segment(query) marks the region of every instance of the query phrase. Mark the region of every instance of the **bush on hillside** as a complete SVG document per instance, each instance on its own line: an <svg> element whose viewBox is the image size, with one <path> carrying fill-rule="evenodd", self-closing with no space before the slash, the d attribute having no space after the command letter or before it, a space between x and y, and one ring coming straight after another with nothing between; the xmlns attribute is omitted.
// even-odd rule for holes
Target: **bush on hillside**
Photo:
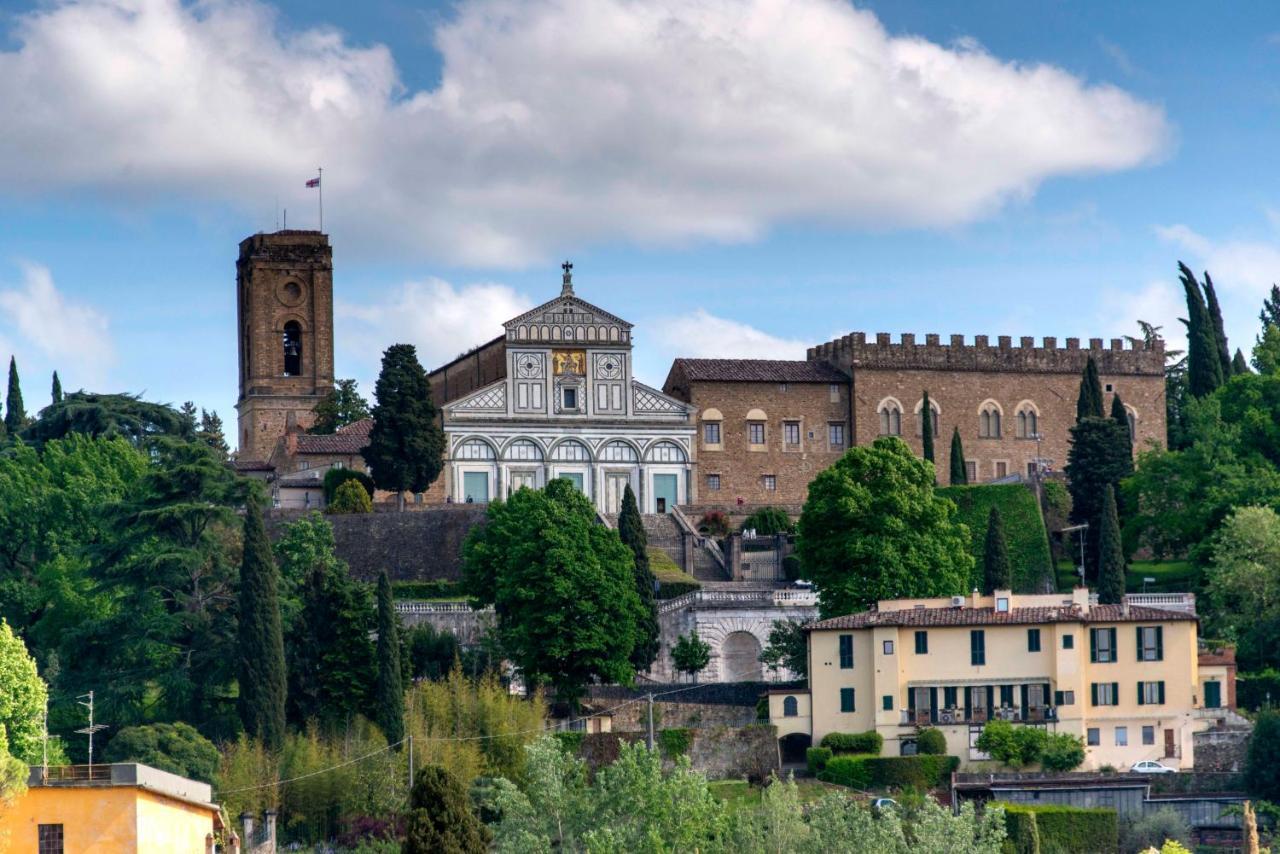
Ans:
<svg viewBox="0 0 1280 854"><path fill-rule="evenodd" d="M1035 814L1031 808L1013 804L1003 804L1007 836L1003 846L1004 854L1041 854L1041 846Z"/></svg>
<svg viewBox="0 0 1280 854"><path fill-rule="evenodd" d="M959 766L959 758L954 756L925 755L886 757L851 754L835 756L827 760L825 767L818 775L820 780L859 789L913 789L922 791L939 787L947 783L951 775Z"/></svg>
<svg viewBox="0 0 1280 854"><path fill-rule="evenodd" d="M1040 763L1045 772L1067 772L1075 770L1083 763L1086 757L1086 748L1084 738L1069 733L1062 732L1049 735L1043 747Z"/></svg>
<svg viewBox="0 0 1280 854"><path fill-rule="evenodd" d="M810 774L816 776L825 769L828 763L833 757L833 751L825 747L811 747L806 750L806 758L807 768Z"/></svg>
<svg viewBox="0 0 1280 854"><path fill-rule="evenodd" d="M1123 816L1119 822L1119 834L1121 851L1144 851L1151 848L1159 849L1166 840L1173 840L1183 844L1189 844L1191 840L1190 828L1184 818L1175 809L1165 807L1160 809L1135 816Z"/></svg>
<svg viewBox="0 0 1280 854"><path fill-rule="evenodd" d="M730 529L728 518L723 511L713 510L706 513L700 518L696 526L699 533L718 539L728 536Z"/></svg>
<svg viewBox="0 0 1280 854"><path fill-rule="evenodd" d="M779 507L763 507L756 510L745 519L741 527L741 531L754 530L758 536L770 536L781 533L788 533L794 529L794 525L787 513Z"/></svg>
<svg viewBox="0 0 1280 854"><path fill-rule="evenodd" d="M1022 484L992 484L988 485L939 487L935 494L951 499L958 507L958 520L970 528L970 552L976 562L970 588L980 588L988 518L992 506L998 506L1004 525L1008 553L1014 574L1013 585L1015 592L1040 592L1056 590L1056 583L1045 526L1033 492Z"/></svg>
<svg viewBox="0 0 1280 854"><path fill-rule="evenodd" d="M372 501L374 494L375 486L371 477L365 473L349 468L342 467L329 469L325 474L322 486L326 504L332 503L336 494L338 487L350 480L358 481L365 489Z"/></svg>
<svg viewBox="0 0 1280 854"><path fill-rule="evenodd" d="M1035 813L1042 854L1071 854L1082 851L1097 852L1112 852L1118 849L1118 817L1115 810L1102 808L1080 808L1052 805L1029 808Z"/></svg>
<svg viewBox="0 0 1280 854"><path fill-rule="evenodd" d="M927 728L922 730L917 737L917 750L920 755L945 755L947 748L945 734L938 728Z"/></svg>
<svg viewBox="0 0 1280 854"><path fill-rule="evenodd" d="M189 724L182 722L143 725L123 728L108 743L104 756L106 762L128 762L139 763L195 780L212 783L219 767L220 755L217 747Z"/></svg>
<svg viewBox="0 0 1280 854"><path fill-rule="evenodd" d="M372 512L372 501L363 486L355 480L348 480L337 487L333 500L327 505L327 512L331 514L366 514Z"/></svg>
<svg viewBox="0 0 1280 854"><path fill-rule="evenodd" d="M825 735L819 745L830 749L836 754L850 754L879 755L883 746L883 737L877 732L871 731L860 733L845 733L833 732Z"/></svg>

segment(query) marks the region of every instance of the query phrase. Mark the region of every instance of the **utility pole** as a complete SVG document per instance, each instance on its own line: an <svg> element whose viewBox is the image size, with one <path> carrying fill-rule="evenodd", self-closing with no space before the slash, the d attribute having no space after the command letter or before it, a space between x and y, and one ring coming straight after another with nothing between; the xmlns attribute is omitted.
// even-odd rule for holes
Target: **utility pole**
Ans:
<svg viewBox="0 0 1280 854"><path fill-rule="evenodd" d="M654 750L655 744L653 714L653 708L654 696L651 691L647 696L648 703L647 714L648 723L647 732L647 746L650 751Z"/></svg>
<svg viewBox="0 0 1280 854"><path fill-rule="evenodd" d="M410 793L412 791L414 780L414 763L413 736L411 733L408 737L408 781Z"/></svg>
<svg viewBox="0 0 1280 854"><path fill-rule="evenodd" d="M94 723L94 692L92 689L88 694L79 696L76 701L82 705L86 706L88 710L89 726L75 731L82 734L87 734L88 738L88 763L90 767L93 765L93 734L106 728L107 725ZM87 703L81 698L88 697Z"/></svg>
<svg viewBox="0 0 1280 854"><path fill-rule="evenodd" d="M47 726L48 698L46 693L42 722L42 747L43 751L42 770L42 782L46 782L48 778L48 731Z"/></svg>

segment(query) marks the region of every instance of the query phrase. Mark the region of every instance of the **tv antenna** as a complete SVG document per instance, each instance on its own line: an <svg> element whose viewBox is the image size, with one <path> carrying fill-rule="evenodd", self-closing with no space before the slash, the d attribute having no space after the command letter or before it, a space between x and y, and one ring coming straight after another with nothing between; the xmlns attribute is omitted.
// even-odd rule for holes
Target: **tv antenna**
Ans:
<svg viewBox="0 0 1280 854"><path fill-rule="evenodd" d="M81 695L77 699L78 703L87 707L89 724L87 727L76 730L77 733L88 735L88 763L91 767L93 763L93 737L95 733L108 728L108 724L94 724L94 691L90 690L86 695ZM87 697L87 703L83 698Z"/></svg>

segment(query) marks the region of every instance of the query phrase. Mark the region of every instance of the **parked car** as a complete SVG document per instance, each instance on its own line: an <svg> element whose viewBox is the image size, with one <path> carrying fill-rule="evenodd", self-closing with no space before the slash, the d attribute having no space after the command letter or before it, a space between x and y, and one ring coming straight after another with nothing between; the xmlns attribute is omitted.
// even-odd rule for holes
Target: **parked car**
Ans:
<svg viewBox="0 0 1280 854"><path fill-rule="evenodd" d="M873 800L872 807L873 812L878 813L896 809L898 805L896 801L890 798L884 797Z"/></svg>
<svg viewBox="0 0 1280 854"><path fill-rule="evenodd" d="M1136 763L1129 769L1131 773L1153 774L1168 773L1176 773L1176 769L1167 766L1155 761L1149 760L1146 760Z"/></svg>

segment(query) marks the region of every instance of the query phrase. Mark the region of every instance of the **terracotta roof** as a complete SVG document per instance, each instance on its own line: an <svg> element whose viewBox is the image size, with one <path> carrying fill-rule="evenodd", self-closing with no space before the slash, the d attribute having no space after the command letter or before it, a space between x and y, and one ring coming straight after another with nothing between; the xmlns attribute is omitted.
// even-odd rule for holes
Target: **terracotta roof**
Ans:
<svg viewBox="0 0 1280 854"><path fill-rule="evenodd" d="M1210 649L1202 648L1198 655L1198 662L1200 666L1226 665L1236 665L1235 648L1230 646Z"/></svg>
<svg viewBox="0 0 1280 854"><path fill-rule="evenodd" d="M232 465L233 469L238 472L255 471L274 471L276 467L269 462L261 460L233 460Z"/></svg>
<svg viewBox="0 0 1280 854"><path fill-rule="evenodd" d="M366 418L339 429L336 433L329 435L302 434L297 437L296 454L344 454L351 455L358 454L368 444L370 432L373 424L372 419Z"/></svg>
<svg viewBox="0 0 1280 854"><path fill-rule="evenodd" d="M858 629L878 627L924 627L1002 625L1021 625L1070 622L1093 623L1192 621L1198 618L1191 613L1130 605L1126 613L1122 605L1093 605L1086 615L1076 606L1017 608L999 613L992 608L925 608L888 611L869 611L841 616L808 624L805 630Z"/></svg>
<svg viewBox="0 0 1280 854"><path fill-rule="evenodd" d="M689 381L764 382L828 383L848 381L848 375L824 362L745 359L701 359L679 358L673 364L673 371L679 367Z"/></svg>

